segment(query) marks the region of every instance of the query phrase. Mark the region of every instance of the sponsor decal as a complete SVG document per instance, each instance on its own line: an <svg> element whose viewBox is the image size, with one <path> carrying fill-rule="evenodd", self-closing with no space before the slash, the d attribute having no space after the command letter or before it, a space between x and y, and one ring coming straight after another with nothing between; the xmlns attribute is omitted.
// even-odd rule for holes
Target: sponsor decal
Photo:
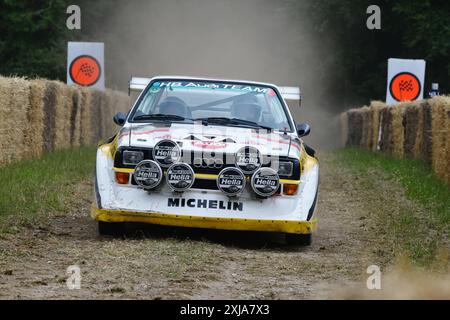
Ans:
<svg viewBox="0 0 450 320"><path fill-rule="evenodd" d="M195 178L193 169L189 165L182 163L174 164L168 168L166 175L167 181L170 188L175 191L180 192L184 191L192 187L193 183L194 185Z"/></svg>
<svg viewBox="0 0 450 320"><path fill-rule="evenodd" d="M274 169L270 168L261 168L253 174L251 180L251 184L252 188L256 194L262 197L269 197L276 193L279 187L279 178L278 174Z"/></svg>
<svg viewBox="0 0 450 320"><path fill-rule="evenodd" d="M226 143L225 142L209 141L203 141L193 140L195 141L191 141L192 145L203 149L222 149L226 147Z"/></svg>
<svg viewBox="0 0 450 320"><path fill-rule="evenodd" d="M168 198L168 207L186 207L191 208L212 209L233 211L243 211L243 202L231 201L216 200L198 199L173 198L172 198Z"/></svg>
<svg viewBox="0 0 450 320"><path fill-rule="evenodd" d="M180 148L177 143L171 140L162 140L157 143L153 149L152 153L153 155L153 159L159 163L162 167L168 167L175 163L179 161L181 157L181 152Z"/></svg>
<svg viewBox="0 0 450 320"><path fill-rule="evenodd" d="M235 155L235 162L236 166L240 169L246 174L250 174L254 172L260 168L262 164L262 158L261 154L257 148L249 146L247 146L238 150Z"/></svg>
<svg viewBox="0 0 450 320"><path fill-rule="evenodd" d="M218 176L217 181L217 185L219 190L220 190L229 196L236 196L240 194L244 190L246 181L244 173L240 169L229 167L231 168L226 168L221 171Z"/></svg>
<svg viewBox="0 0 450 320"><path fill-rule="evenodd" d="M161 168L155 161L151 160L144 160L136 166L134 174L134 178L137 184L141 187L147 190L156 189L154 188L158 187L162 179L163 174Z"/></svg>
<svg viewBox="0 0 450 320"><path fill-rule="evenodd" d="M257 86L246 85L234 84L218 83L204 82L198 82L194 81L190 82L184 81L186 82L178 82L180 81L174 82L169 81L165 82L156 82L152 84L151 90L156 90L162 88L188 88L199 89L222 90L234 90L248 92L263 93L267 93L270 88L263 87Z"/></svg>

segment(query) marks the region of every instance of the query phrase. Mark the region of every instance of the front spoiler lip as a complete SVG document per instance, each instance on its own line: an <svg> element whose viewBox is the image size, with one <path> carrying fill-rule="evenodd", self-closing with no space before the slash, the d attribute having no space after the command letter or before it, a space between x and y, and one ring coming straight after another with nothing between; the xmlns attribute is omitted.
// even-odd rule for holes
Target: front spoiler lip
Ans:
<svg viewBox="0 0 450 320"><path fill-rule="evenodd" d="M171 214L166 214L154 212L146 212L119 210L100 209L93 206L91 210L91 216L94 220L106 222L139 222L159 225L198 228L213 229L246 231L279 232L297 234L310 234L317 230L317 220L305 221L277 220L264 220L250 219L228 218L217 218L198 216L194 216Z"/></svg>

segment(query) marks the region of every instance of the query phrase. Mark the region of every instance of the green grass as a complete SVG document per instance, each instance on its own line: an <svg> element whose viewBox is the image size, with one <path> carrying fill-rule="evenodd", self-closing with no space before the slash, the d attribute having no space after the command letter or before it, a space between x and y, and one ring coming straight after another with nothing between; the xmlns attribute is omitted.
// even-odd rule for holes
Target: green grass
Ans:
<svg viewBox="0 0 450 320"><path fill-rule="evenodd" d="M378 173L380 179L386 179L403 187L407 198L423 208L421 216L414 215L408 210L402 209L398 215L389 215L389 208L380 211L379 222L388 227L395 241L413 261L419 265L427 266L435 260L439 250L448 245L448 240L450 228L450 186L438 178L427 165L420 161L412 159L399 159L392 156L379 153L375 153L365 150L348 148L337 151L339 161L355 171L359 175L368 175L372 180ZM372 182L368 183L369 188L373 186ZM395 199L386 199L390 201L395 203Z"/></svg>
<svg viewBox="0 0 450 320"><path fill-rule="evenodd" d="M43 156L42 158L29 160L23 160L6 166L0 167L0 180L2 184L0 191L0 220L10 216L15 216L23 218L35 216L36 214L67 210L70 204L75 196L77 184L90 178L93 174L95 163L95 148L91 147L84 147L72 150L58 151Z"/></svg>

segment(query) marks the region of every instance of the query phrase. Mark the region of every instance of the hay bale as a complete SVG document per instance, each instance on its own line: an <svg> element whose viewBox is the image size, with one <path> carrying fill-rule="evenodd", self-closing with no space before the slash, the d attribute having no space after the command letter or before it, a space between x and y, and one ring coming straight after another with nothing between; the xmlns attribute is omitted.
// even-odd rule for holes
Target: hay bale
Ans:
<svg viewBox="0 0 450 320"><path fill-rule="evenodd" d="M348 135L347 146L352 147L359 147L361 142L362 135L363 125L362 113L356 109L352 109L347 112L348 114Z"/></svg>
<svg viewBox="0 0 450 320"><path fill-rule="evenodd" d="M431 129L432 151L432 158L431 160L433 169L438 176L444 178L446 177L446 171L450 169L446 168L447 162L446 155L447 157L446 143L447 137L450 133L446 129L446 117L445 106L449 104L450 99L443 97L435 97L430 100L431 110Z"/></svg>
<svg viewBox="0 0 450 320"><path fill-rule="evenodd" d="M89 144L96 144L101 139L103 130L102 107L104 97L102 92L95 90L92 94L92 98L90 106L89 105L90 111L90 125L92 129L92 139Z"/></svg>
<svg viewBox="0 0 450 320"><path fill-rule="evenodd" d="M446 129L446 138L445 136L446 144L446 162L445 160L446 165L445 176L446 180L450 185L450 97L447 97L447 102L445 106Z"/></svg>
<svg viewBox="0 0 450 320"><path fill-rule="evenodd" d="M10 79L0 76L0 151L0 165L5 164L9 162L9 153L7 148L9 148L8 136L7 136L9 129L6 125L7 120L9 116L10 111L11 99L11 83Z"/></svg>
<svg viewBox="0 0 450 320"><path fill-rule="evenodd" d="M92 91L86 88L80 88L81 97L80 110L81 121L80 132L80 141L81 145L87 145L91 144L93 140L92 136L93 136L90 117L91 117Z"/></svg>
<svg viewBox="0 0 450 320"><path fill-rule="evenodd" d="M372 101L370 105L371 113L372 128L371 141L370 146L373 151L377 151L379 147L379 142L381 130L380 125L380 114L382 109L386 107L385 103L378 101Z"/></svg>
<svg viewBox="0 0 450 320"><path fill-rule="evenodd" d="M26 138L26 142L29 146L30 152L30 157L38 157L42 155L43 147L44 116L44 97L46 89L46 81L41 79L30 81L30 92L29 101L30 99L29 108L27 114L29 125L24 134Z"/></svg>
<svg viewBox="0 0 450 320"><path fill-rule="evenodd" d="M408 103L402 103L391 107L392 119L392 150L393 155L399 157L403 157L404 153L404 126L403 121L404 117L405 109Z"/></svg>
<svg viewBox="0 0 450 320"><path fill-rule="evenodd" d="M423 161L429 165L433 164L432 163L432 151L433 147L432 134L432 123L431 110L431 106L428 100L424 100L421 104L423 124L422 129L422 143L420 157Z"/></svg>
<svg viewBox="0 0 450 320"><path fill-rule="evenodd" d="M56 130L56 106L59 100L58 95L58 86L57 82L53 81L49 81L46 83L46 87L43 102L44 100L43 117L44 124L43 137L43 152L49 152L55 150Z"/></svg>
<svg viewBox="0 0 450 320"><path fill-rule="evenodd" d="M341 140L341 146L344 147L347 145L348 133L348 115L345 111L344 113L341 113L339 117L340 126Z"/></svg>
<svg viewBox="0 0 450 320"><path fill-rule="evenodd" d="M403 144L404 156L414 157L414 148L416 141L419 123L419 107L415 104L406 104L403 117L404 137Z"/></svg>
<svg viewBox="0 0 450 320"><path fill-rule="evenodd" d="M109 90L102 92L84 88L71 87L57 81L35 80L30 81L22 78L9 78L0 76L0 151L0 165L28 157L38 157L44 152L96 143L100 139L105 138L118 131L112 121L112 116L118 111L126 111L130 106L130 99L125 94Z"/></svg>
<svg viewBox="0 0 450 320"><path fill-rule="evenodd" d="M55 130L56 128L55 145L56 149L65 149L70 148L71 144L71 139L70 134L71 130L70 125L71 127L71 116L72 102L71 87L68 86L60 82L57 82L58 98L56 109L56 115Z"/></svg>
<svg viewBox="0 0 450 320"><path fill-rule="evenodd" d="M418 112L418 116L417 129L414 147L414 158L419 159L421 159L422 152L423 138L423 132L424 120L423 113L422 102L418 102L414 104L417 108Z"/></svg>
<svg viewBox="0 0 450 320"><path fill-rule="evenodd" d="M392 116L391 107L386 106L381 110L380 111L380 118L381 134L380 143L379 147L382 152L391 153L393 152L393 148L392 125Z"/></svg>
<svg viewBox="0 0 450 320"><path fill-rule="evenodd" d="M370 108L366 106L363 107L358 110L361 114L362 120L362 130L361 135L360 146L364 148L369 148L372 129L372 122L370 112Z"/></svg>
<svg viewBox="0 0 450 320"><path fill-rule="evenodd" d="M5 81L9 83L4 87L5 91L2 92L2 95L9 95L8 102L2 107L4 107L1 126L2 126L2 132L0 133L3 139L2 146L2 153L4 153L4 163L9 163L27 156L30 152L29 147L25 142L27 138L24 133L29 126L27 116L27 112L29 108L30 82L22 78L9 78Z"/></svg>
<svg viewBox="0 0 450 320"><path fill-rule="evenodd" d="M69 87L69 96L68 96L70 103L70 130L69 134L70 138L70 147L77 147L81 145L81 140L80 136L81 132L81 106L82 96L81 92L78 88L74 87Z"/></svg>

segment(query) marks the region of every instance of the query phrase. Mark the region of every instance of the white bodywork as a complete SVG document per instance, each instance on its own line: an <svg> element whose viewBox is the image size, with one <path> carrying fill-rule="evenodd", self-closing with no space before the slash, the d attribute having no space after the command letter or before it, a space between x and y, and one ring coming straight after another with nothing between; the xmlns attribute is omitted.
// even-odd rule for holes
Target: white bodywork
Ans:
<svg viewBox="0 0 450 320"><path fill-rule="evenodd" d="M314 210L318 188L319 174L319 167L315 158L309 157L309 162L301 173L300 181L294 182L299 184L297 194L290 196L281 194L265 199L257 199L248 182L243 193L238 198L230 198L219 190L199 189L190 189L182 193L174 193L163 180L161 189L154 191L148 191L141 189L135 184L121 185L116 182L115 175L114 161L107 149L101 146L97 151L96 170L97 186L96 190L97 208L109 210L114 210L169 214L183 216L269 220L305 221L311 219ZM117 136L117 148L126 147L137 147L152 148L159 140L168 139L181 143L183 150L188 150L210 154L212 152L234 153L241 147L250 145L256 147L263 155L280 156L298 159L302 159L302 147L296 132L288 132L256 133L254 129L195 124L174 123L169 126L130 123L126 122ZM196 177L196 179L214 179L214 177ZM281 181L282 185L290 181ZM233 142L225 142L229 138ZM138 80L134 83L138 87Z"/></svg>

